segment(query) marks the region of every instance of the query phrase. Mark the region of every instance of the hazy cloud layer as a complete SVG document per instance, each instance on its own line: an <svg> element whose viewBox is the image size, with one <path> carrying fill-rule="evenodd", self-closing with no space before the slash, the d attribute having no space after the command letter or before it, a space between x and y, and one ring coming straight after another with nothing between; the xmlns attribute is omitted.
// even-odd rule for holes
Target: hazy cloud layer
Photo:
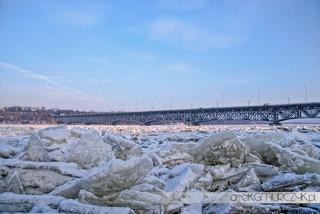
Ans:
<svg viewBox="0 0 320 214"><path fill-rule="evenodd" d="M110 109L111 105L102 98L84 93L78 90L60 83L47 76L38 74L32 71L24 69L15 65L2 62L0 62L0 72L12 72L20 76L20 82L16 85L8 85L2 80L0 90L1 104L2 106L11 105L19 105L28 106L32 105L41 106L54 107L78 109L89 110L97 109L102 110ZM23 81L23 76L32 81L27 84ZM94 80L89 79L89 82Z"/></svg>

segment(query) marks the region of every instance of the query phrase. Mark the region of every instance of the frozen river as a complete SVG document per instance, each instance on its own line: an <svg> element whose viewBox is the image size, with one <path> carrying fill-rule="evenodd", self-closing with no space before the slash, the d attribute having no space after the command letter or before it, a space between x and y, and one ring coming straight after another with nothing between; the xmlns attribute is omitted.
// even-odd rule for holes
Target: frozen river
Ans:
<svg viewBox="0 0 320 214"><path fill-rule="evenodd" d="M252 193L271 192L320 192L320 125L286 125L279 127L264 125L217 125L197 126L175 125L151 126L109 126L97 125L85 126L9 125L0 125L0 212L34 212L101 213L230 213L246 212L275 213L290 211L309 212L319 213L319 204L263 204L255 203L237 204L233 203L221 204L214 198L205 197L213 193L225 193L248 192Z"/></svg>

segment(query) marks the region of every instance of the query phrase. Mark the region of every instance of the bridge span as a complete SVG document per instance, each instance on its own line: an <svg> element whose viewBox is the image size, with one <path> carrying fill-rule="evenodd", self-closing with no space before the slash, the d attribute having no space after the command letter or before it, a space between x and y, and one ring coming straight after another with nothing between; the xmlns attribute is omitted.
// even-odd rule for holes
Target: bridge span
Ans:
<svg viewBox="0 0 320 214"><path fill-rule="evenodd" d="M88 113L86 114L62 115L54 115L52 116L57 123L72 124L117 124L120 122L133 122L148 125L161 121L177 121L197 125L206 122L215 121L238 120L267 121L271 124L277 124L282 121L301 118L320 118L320 102L314 102L312 103L284 104L280 105L245 106L233 107L207 108L172 110L149 111L127 112Z"/></svg>

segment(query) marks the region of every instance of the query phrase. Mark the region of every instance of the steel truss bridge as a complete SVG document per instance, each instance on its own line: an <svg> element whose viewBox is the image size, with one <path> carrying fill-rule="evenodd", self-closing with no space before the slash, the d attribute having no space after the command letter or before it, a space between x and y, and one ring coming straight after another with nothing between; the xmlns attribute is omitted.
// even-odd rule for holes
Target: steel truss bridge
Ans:
<svg viewBox="0 0 320 214"><path fill-rule="evenodd" d="M311 103L290 104L274 105L251 106L231 107L207 108L172 110L150 111L127 112L94 113L67 115L54 115L52 116L57 123L72 124L112 124L114 125L123 122L131 122L148 125L162 121L181 122L197 125L205 122L216 121L239 120L266 121L272 124L279 124L279 122L292 119L305 118L320 118L320 102L315 102Z"/></svg>

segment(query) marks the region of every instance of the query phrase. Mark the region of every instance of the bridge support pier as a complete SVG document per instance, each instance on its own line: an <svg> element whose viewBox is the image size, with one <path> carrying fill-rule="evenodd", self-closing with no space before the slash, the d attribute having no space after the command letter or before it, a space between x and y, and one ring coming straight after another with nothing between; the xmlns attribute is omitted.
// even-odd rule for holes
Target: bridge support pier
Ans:
<svg viewBox="0 0 320 214"><path fill-rule="evenodd" d="M268 124L271 126L281 126L282 124L280 122L276 121L272 121L272 122Z"/></svg>

